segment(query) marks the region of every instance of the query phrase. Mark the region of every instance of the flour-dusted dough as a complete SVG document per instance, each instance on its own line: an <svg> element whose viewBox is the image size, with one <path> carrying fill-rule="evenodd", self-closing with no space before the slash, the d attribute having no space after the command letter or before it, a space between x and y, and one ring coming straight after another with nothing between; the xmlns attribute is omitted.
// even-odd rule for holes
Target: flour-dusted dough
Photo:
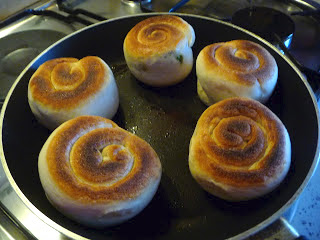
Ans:
<svg viewBox="0 0 320 240"><path fill-rule="evenodd" d="M54 207L63 214L77 222L92 227L104 227L119 224L135 216L148 205L157 190L161 176L161 163L156 153L149 144L137 136L119 127L111 120L96 116L80 116L66 122L54 130L45 143L39 155L38 167L41 182L47 197Z"/></svg>
<svg viewBox="0 0 320 240"><path fill-rule="evenodd" d="M80 60L75 58L59 58L47 61L38 68L31 78L28 87L28 99L31 110L40 123L52 130L64 122L75 117L83 115L95 115L105 117L111 119L117 111L119 103L118 89L112 72L108 65L100 58L95 56L87 56Z"/></svg>
<svg viewBox="0 0 320 240"><path fill-rule="evenodd" d="M153 86L162 87L176 84L184 80L192 70L193 64L193 53L192 49L195 39L195 33L193 27L180 17L169 15L162 15L149 18L140 22L131 29L124 40L123 49L126 62L133 75L139 80L146 84Z"/></svg>
<svg viewBox="0 0 320 240"><path fill-rule="evenodd" d="M284 125L276 115L269 109L259 102L255 100L247 98L229 98L210 106L200 117L190 142L189 161L189 167L192 175L202 188L216 196L231 201L240 201L256 198L268 193L277 187L284 179L289 169L291 161L291 145L289 135Z"/></svg>
<svg viewBox="0 0 320 240"><path fill-rule="evenodd" d="M197 58L196 63L197 85L199 98L208 106L221 100L232 97L244 97L251 98L265 104L271 95L277 82L278 74L278 68L274 58L265 48L258 44L247 40L232 40L234 41L216 43L209 45L202 49Z"/></svg>

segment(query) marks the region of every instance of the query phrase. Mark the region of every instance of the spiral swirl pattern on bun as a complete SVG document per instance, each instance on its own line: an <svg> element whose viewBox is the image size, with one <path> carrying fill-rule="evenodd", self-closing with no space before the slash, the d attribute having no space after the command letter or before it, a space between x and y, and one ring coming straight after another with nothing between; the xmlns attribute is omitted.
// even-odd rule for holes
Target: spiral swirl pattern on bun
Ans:
<svg viewBox="0 0 320 240"><path fill-rule="evenodd" d="M47 61L41 65L33 75L30 80L28 88L28 99L31 110L40 123L50 129L54 129L62 123L72 118L83 115L95 115L108 118L112 118L118 109L119 101L117 86L112 72L108 65L99 57L89 56L80 60L75 58L59 58Z"/></svg>
<svg viewBox="0 0 320 240"><path fill-rule="evenodd" d="M291 145L289 136L285 127L278 117L269 109L257 101L246 98L229 98L212 105L203 113L199 119L190 143L189 162L189 167L193 177L205 190L214 195L230 201L237 201L246 200L259 197L275 189L284 179L288 171L291 160Z"/></svg>
<svg viewBox="0 0 320 240"><path fill-rule="evenodd" d="M265 103L271 95L275 87L278 76L278 68L275 59L267 50L257 43L245 40L234 40L227 42L215 43L205 47L199 54L196 61L196 71L198 82L198 94L200 98L205 104L209 106L221 100L232 97L244 97L251 98L260 102Z"/></svg>
<svg viewBox="0 0 320 240"><path fill-rule="evenodd" d="M62 124L49 136L40 153L38 164L40 179L48 199L61 213L78 222L93 227L100 227L109 226L121 223L137 215L152 199L158 187L161 176L161 163L156 153L149 144L137 136L117 126L113 121L97 116L80 116Z"/></svg>
<svg viewBox="0 0 320 240"><path fill-rule="evenodd" d="M195 39L195 35L194 30L191 25L179 17L171 15L162 15L160 16L151 17L140 22L131 29L125 38L123 47L125 59L130 70L135 77L144 83L153 86L166 86L175 84L185 79L192 69L193 63L193 53L191 47L193 46Z"/></svg>

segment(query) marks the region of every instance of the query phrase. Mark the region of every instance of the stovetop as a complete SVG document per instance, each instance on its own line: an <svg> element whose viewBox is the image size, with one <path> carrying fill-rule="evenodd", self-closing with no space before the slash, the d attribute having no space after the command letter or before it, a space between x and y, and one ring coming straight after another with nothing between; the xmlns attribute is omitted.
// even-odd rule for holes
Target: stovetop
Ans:
<svg viewBox="0 0 320 240"><path fill-rule="evenodd" d="M201 15L219 19L230 22L232 17L238 10L254 6L273 8L291 16L295 24L295 31L293 37L288 46L293 57L306 67L317 72L320 68L320 15L316 8L320 9L320 1L281 1L271 0L267 1L259 0L254 1L244 0L231 1L217 0L193 0L189 1L155 0L134 1L124 0L69 0L60 2L68 9L83 9L107 19L153 11L160 12L166 12L173 11ZM57 1L51 1L41 1L30 7L28 11L23 11L8 19L0 24L0 104L5 97L9 89L22 70L42 51L61 38L92 23L100 21L82 14L71 14L57 5ZM61 235L54 230L45 226L46 224L27 209L10 185L0 163L0 239L28 239L32 238L45 239L50 236L54 239L60 239ZM320 190L317 186L320 182L319 168L298 201L285 216L298 232L310 239L320 239L320 224L317 219L320 214ZM45 16L33 15L43 11ZM51 16L59 14L58 19Z"/></svg>

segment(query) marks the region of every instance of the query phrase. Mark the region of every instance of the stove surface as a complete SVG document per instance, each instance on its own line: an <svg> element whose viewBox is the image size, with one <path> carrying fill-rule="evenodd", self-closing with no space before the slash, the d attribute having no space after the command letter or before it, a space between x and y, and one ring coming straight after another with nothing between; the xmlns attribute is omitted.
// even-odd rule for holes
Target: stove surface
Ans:
<svg viewBox="0 0 320 240"><path fill-rule="evenodd" d="M31 60L53 43L67 35L86 26L87 25L77 22L68 23L46 16L38 16L28 15L9 25L0 29L0 74L1 80L0 101L3 101L9 89L22 70L28 65ZM50 234L55 240L61 237L56 231L44 225L43 221L34 216L29 209L25 207L8 182L1 165L0 166L0 239L29 239L33 237L43 239ZM254 1L243 0L239 1L208 0L204 1L197 0L190 1L176 11L178 12L197 14L229 21L231 16L238 10L253 5L271 7L290 15L294 12L300 12L313 6L320 7L320 1L264 1L260 0ZM312 240L320 239L320 222L316 220L320 215L320 190L318 186L320 182L320 172L319 167L297 203L290 210L286 216L289 221L299 233ZM140 3L126 0L85 0L81 1L73 0L68 0L63 3L70 8L82 8L109 19L117 17L142 13L148 11L167 12L179 1L163 0L144 1ZM320 25L317 18L296 15L292 17L296 25L296 29L290 48L291 53L304 65L316 71L320 69ZM39 10L49 10L67 16L68 14L60 11L55 1L41 1L32 7ZM86 17L80 16L86 19L92 21ZM8 211L9 215L3 214Z"/></svg>

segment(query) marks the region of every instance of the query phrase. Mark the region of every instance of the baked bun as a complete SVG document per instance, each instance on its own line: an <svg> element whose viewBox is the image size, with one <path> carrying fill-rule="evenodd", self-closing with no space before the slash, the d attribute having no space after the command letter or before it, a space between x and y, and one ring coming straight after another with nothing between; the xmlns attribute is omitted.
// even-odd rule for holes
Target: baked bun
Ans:
<svg viewBox="0 0 320 240"><path fill-rule="evenodd" d="M209 106L221 100L232 97L245 97L254 99L262 103L266 102L274 90L278 76L278 68L274 57L262 46L250 41L244 40L234 40L227 42L215 43L205 47L199 54L196 61L196 69L198 94L200 98L205 104Z"/></svg>
<svg viewBox="0 0 320 240"><path fill-rule="evenodd" d="M257 101L246 98L229 98L212 105L203 113L199 119L190 143L189 156L189 168L194 179L208 192L223 199L231 201L239 201L253 199L268 193L277 187L283 180L288 172L291 160L291 145L289 136L285 127L275 114L265 106Z"/></svg>
<svg viewBox="0 0 320 240"><path fill-rule="evenodd" d="M158 188L161 176L161 166L158 156L149 144L140 138L117 126L113 121L97 116L80 116L62 124L49 136L40 153L38 164L40 179L48 199L55 208L68 217L87 226L99 228L119 224L137 215L150 202Z"/></svg>
<svg viewBox="0 0 320 240"><path fill-rule="evenodd" d="M59 58L47 61L41 65L33 75L30 80L28 88L28 98L30 107L33 113L40 123L52 130L64 122L75 117L83 115L95 115L105 117L111 119L117 111L119 104L118 89L112 72L108 65L99 57L89 56L79 60L75 58Z"/></svg>
<svg viewBox="0 0 320 240"><path fill-rule="evenodd" d="M167 86L175 84L184 80L192 70L193 64L193 53L191 47L193 46L195 39L195 32L191 25L179 17L171 15L163 15L149 18L140 22L131 29L125 38L123 48L125 59L128 66L133 75L139 80L146 84L153 86Z"/></svg>

